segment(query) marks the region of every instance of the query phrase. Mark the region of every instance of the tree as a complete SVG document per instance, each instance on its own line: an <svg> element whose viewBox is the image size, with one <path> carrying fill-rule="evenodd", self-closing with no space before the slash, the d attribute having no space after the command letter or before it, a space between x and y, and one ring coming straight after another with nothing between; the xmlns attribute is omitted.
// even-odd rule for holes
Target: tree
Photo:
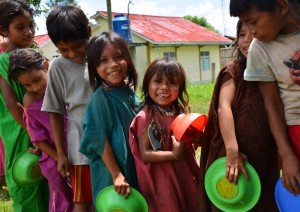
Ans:
<svg viewBox="0 0 300 212"><path fill-rule="evenodd" d="M50 9L55 6L60 5L74 5L78 6L78 2L75 0L49 0L44 4L46 4L49 9Z"/></svg>
<svg viewBox="0 0 300 212"><path fill-rule="evenodd" d="M183 18L191 21L206 28L219 34L221 34L221 32L215 28L209 23L208 22L206 18L204 17L193 16L187 15L188 16L184 16Z"/></svg>
<svg viewBox="0 0 300 212"><path fill-rule="evenodd" d="M41 6L41 0L27 0L27 1L32 7L33 9L34 7L34 16L38 16L42 14L44 11Z"/></svg>
<svg viewBox="0 0 300 212"><path fill-rule="evenodd" d="M65 5L69 4L78 6L78 2L75 0L47 0L44 5L41 4L41 0L27 0L28 3L33 7L35 12L34 13L34 17L39 16L42 14L44 14L46 16L51 9L52 8L55 6L60 5Z"/></svg>

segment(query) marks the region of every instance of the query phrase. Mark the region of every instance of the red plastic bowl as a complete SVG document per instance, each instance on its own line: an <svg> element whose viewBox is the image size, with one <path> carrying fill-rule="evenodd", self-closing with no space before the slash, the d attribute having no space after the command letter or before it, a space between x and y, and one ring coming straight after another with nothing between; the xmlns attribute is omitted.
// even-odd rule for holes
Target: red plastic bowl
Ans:
<svg viewBox="0 0 300 212"><path fill-rule="evenodd" d="M188 114L181 114L175 118L171 125L171 129L177 141L184 140L185 143L189 143L189 140L187 135L184 134L190 129L196 129L202 132L206 124L207 118L207 116L203 114L195 113L190 113Z"/></svg>

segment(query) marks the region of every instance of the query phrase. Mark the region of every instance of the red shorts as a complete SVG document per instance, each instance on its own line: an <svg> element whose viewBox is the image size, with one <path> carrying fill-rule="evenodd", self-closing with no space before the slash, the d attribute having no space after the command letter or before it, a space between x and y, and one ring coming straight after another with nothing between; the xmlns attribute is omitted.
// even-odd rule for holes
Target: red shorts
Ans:
<svg viewBox="0 0 300 212"><path fill-rule="evenodd" d="M74 203L89 203L93 202L92 195L91 177L90 174L90 166L88 165L71 165L70 168L72 185L74 193Z"/></svg>
<svg viewBox="0 0 300 212"><path fill-rule="evenodd" d="M289 135L291 144L294 151L297 157L300 159L300 125L289 125L288 128Z"/></svg>

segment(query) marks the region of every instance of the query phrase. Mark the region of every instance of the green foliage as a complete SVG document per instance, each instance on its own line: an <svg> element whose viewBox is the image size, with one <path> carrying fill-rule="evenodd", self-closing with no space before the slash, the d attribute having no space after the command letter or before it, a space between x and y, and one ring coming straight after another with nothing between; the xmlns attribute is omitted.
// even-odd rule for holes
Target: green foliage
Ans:
<svg viewBox="0 0 300 212"><path fill-rule="evenodd" d="M27 1L31 6L34 10L34 16L39 16L43 13L45 12L43 8L41 6L41 0L27 0Z"/></svg>
<svg viewBox="0 0 300 212"><path fill-rule="evenodd" d="M78 2L75 0L49 0L44 4L47 6L44 6L44 11L45 9L44 13L45 17L47 16L50 10L54 7L58 5L73 5L78 6Z"/></svg>
<svg viewBox="0 0 300 212"><path fill-rule="evenodd" d="M183 18L191 21L206 28L219 34L221 34L221 32L215 28L209 23L208 22L206 18L204 17L193 16L187 15L188 16L184 16Z"/></svg>
<svg viewBox="0 0 300 212"><path fill-rule="evenodd" d="M76 5L77 7L78 2L75 0L49 0L45 3L49 9L55 6L60 5Z"/></svg>
<svg viewBox="0 0 300 212"><path fill-rule="evenodd" d="M67 5L69 4L78 6L78 2L75 0L47 0L43 6L41 0L27 0L28 3L31 4L31 5L35 12L34 17L38 16L42 15L42 14L46 16L51 9L52 8L58 5Z"/></svg>

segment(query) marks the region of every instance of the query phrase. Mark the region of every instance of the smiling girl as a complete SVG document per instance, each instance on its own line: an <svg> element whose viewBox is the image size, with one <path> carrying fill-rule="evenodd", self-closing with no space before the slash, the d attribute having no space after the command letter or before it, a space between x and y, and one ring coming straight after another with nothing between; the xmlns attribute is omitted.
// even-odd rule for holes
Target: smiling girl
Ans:
<svg viewBox="0 0 300 212"><path fill-rule="evenodd" d="M178 142L171 134L170 126L174 119L180 114L189 111L188 100L188 96L186 88L186 77L184 69L177 61L168 57L164 57L155 60L151 63L146 71L143 82L142 91L145 103L145 107L136 117L133 121L130 128L130 145L135 161L140 191L144 196L148 203L150 212L156 212L171 211L176 212L187 211L191 212L199 210L198 197L199 167L195 157L195 152L193 147L189 148L184 145L182 141ZM161 143L161 148L155 148L151 145L156 138ZM157 137L149 139L150 133L147 132L150 126Z"/></svg>
<svg viewBox="0 0 300 212"><path fill-rule="evenodd" d="M90 84L95 89L87 108L83 120L83 136L80 148L80 152L87 156L90 162L91 172L93 197L95 202L98 193L107 186L114 185L116 192L120 194L125 194L125 198L130 194L130 187L137 188L137 182L134 161L129 148L128 139L129 125L137 113L139 101L132 88L136 88L137 78L137 73L130 55L126 42L117 34L113 32L104 32L90 40L87 54Z"/></svg>

